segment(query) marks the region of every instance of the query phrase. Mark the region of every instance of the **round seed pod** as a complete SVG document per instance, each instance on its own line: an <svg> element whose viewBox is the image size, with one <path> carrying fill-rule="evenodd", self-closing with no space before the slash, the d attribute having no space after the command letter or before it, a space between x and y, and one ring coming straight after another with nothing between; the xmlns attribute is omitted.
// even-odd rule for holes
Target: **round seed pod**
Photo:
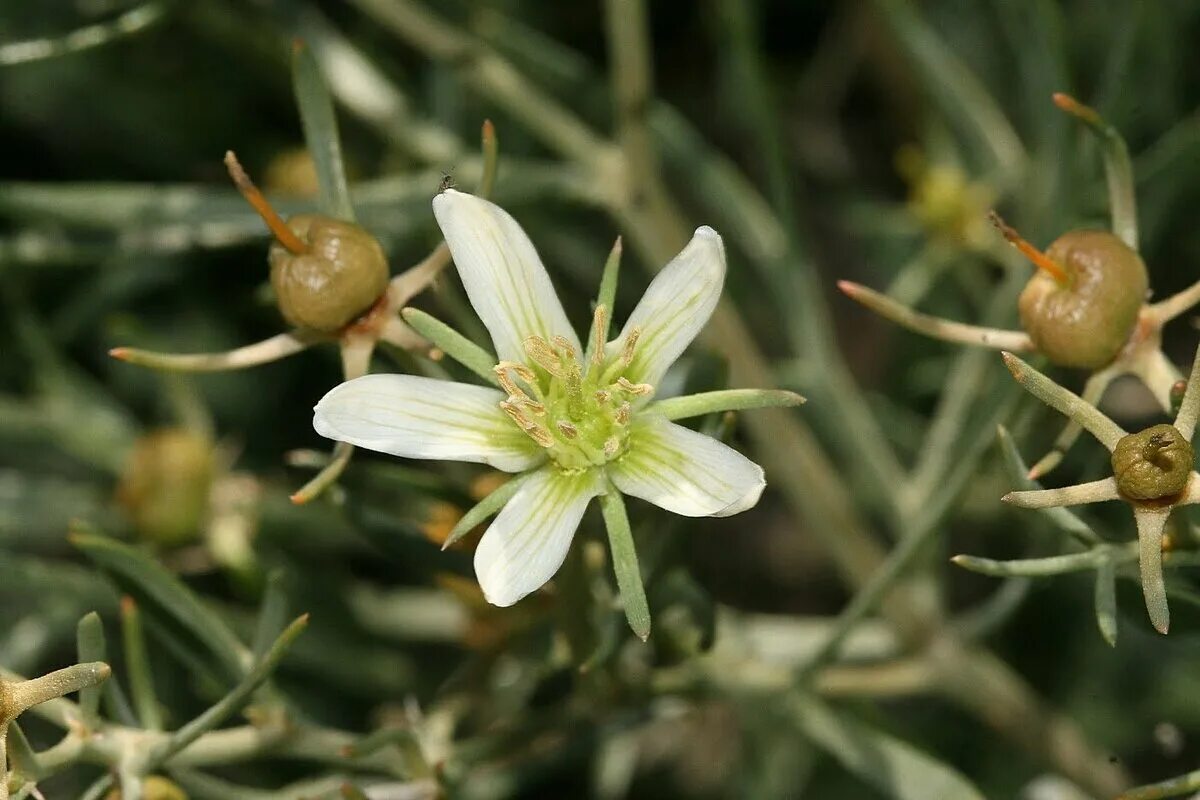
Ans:
<svg viewBox="0 0 1200 800"><path fill-rule="evenodd" d="M117 500L126 509L138 534L144 539L166 547L178 546L196 539L207 512L214 471L213 445L205 436L183 429L166 429L141 437L136 443L126 465L117 489Z"/></svg>
<svg viewBox="0 0 1200 800"><path fill-rule="evenodd" d="M268 257L271 281L281 313L288 322L298 327L328 333L339 330L362 315L382 296L388 285L389 275L386 258L379 242L359 225L319 215L305 214L290 218L286 224L309 249L306 253L293 253L277 241L272 243Z"/></svg>
<svg viewBox="0 0 1200 800"><path fill-rule="evenodd" d="M1136 500L1153 500L1176 495L1184 490L1193 467L1194 454L1192 446L1172 424L1160 424L1121 438L1112 452L1111 462L1119 491L1126 497Z"/></svg>
<svg viewBox="0 0 1200 800"><path fill-rule="evenodd" d="M1062 266L1067 274L1067 285L1062 285L1048 272L1040 270L1033 276L1021 294L1018 304L1022 325L1040 351L1057 365L1093 370L1104 367L1114 359L1129 340L1148 289L1148 277L1145 265L1139 255L1110 232L1095 230L1079 230L1065 233L1051 244L1045 255Z"/></svg>

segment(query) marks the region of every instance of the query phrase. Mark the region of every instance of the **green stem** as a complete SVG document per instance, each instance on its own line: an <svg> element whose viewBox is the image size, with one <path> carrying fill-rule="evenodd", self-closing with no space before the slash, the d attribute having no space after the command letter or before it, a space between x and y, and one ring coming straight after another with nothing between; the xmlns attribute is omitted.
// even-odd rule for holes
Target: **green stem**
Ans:
<svg viewBox="0 0 1200 800"><path fill-rule="evenodd" d="M659 414L669 420L676 420L718 412L799 406L805 402L805 398L791 391L763 389L734 389L707 392L671 398L655 402L646 407L645 412Z"/></svg>

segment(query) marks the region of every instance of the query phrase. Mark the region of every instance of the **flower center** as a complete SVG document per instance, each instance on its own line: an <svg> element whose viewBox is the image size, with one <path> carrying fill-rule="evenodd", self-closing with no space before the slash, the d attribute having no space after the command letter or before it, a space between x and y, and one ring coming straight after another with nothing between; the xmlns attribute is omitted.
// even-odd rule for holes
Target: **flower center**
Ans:
<svg viewBox="0 0 1200 800"><path fill-rule="evenodd" d="M499 404L501 409L564 470L579 470L602 465L620 456L625 450L634 404L655 391L649 384L631 382L624 374L632 361L641 330L636 327L626 336L621 349L610 358L606 358L602 338L604 309L601 305L596 311L597 324L593 326L593 352L584 360L565 337L557 336L550 341L535 335L523 340L529 363L501 362L494 369L502 388L509 396Z"/></svg>

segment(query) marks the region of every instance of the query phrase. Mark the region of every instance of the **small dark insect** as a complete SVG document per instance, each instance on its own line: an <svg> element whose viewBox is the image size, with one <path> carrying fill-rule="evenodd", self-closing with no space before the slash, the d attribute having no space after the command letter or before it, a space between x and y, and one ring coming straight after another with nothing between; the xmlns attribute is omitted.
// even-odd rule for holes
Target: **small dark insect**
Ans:
<svg viewBox="0 0 1200 800"><path fill-rule="evenodd" d="M451 174L447 173L443 173L438 190L438 195L449 189L456 188L456 184Z"/></svg>

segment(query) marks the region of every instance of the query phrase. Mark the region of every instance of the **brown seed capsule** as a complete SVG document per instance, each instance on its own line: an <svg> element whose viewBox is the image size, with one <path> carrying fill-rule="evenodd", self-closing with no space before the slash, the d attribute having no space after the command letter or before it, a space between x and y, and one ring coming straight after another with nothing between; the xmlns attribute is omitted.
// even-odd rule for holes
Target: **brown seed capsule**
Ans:
<svg viewBox="0 0 1200 800"><path fill-rule="evenodd" d="M1172 424L1159 424L1120 439L1113 451L1111 461L1118 488L1123 496L1136 500L1152 500L1179 494L1185 487L1193 467L1194 454L1192 446Z"/></svg>
<svg viewBox="0 0 1200 800"><path fill-rule="evenodd" d="M299 327L324 332L335 332L365 313L383 294L387 287L389 276L386 258L379 242L361 226L319 215L296 215L287 221L287 226L307 248L307 252L295 253L277 241L272 243L269 253L270 274L280 310L287 321Z"/></svg>
<svg viewBox="0 0 1200 800"><path fill-rule="evenodd" d="M1018 305L1022 325L1040 351L1056 365L1094 370L1109 365L1129 340L1148 289L1147 270L1140 256L1114 235L1105 231L1079 230L1065 233L1051 244L1045 256L1065 271L1065 282L1042 268L1033 276L1021 294Z"/></svg>
<svg viewBox="0 0 1200 800"><path fill-rule="evenodd" d="M204 436L182 429L167 429L150 434L138 440L127 462L117 490L117 501L127 510L139 535L145 539L167 547L178 546L196 538L207 511L214 470L214 455L212 443Z"/></svg>

